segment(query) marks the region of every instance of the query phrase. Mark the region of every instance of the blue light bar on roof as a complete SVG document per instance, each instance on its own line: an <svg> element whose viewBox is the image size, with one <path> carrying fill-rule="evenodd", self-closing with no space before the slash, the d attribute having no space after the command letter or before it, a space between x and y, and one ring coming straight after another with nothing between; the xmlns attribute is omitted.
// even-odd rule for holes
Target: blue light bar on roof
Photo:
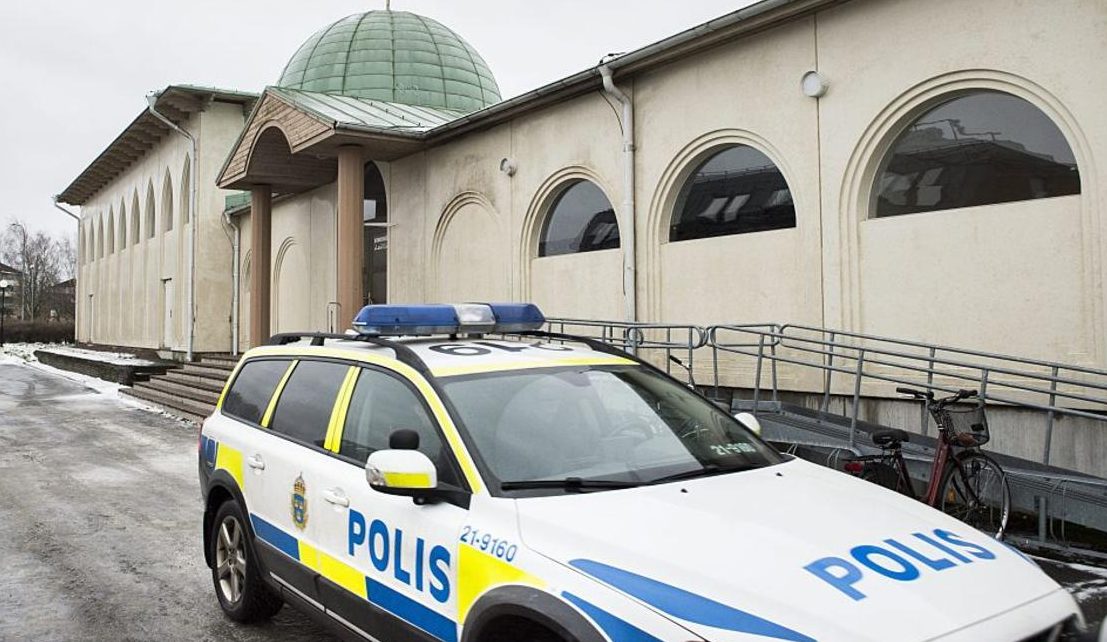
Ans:
<svg viewBox="0 0 1107 642"><path fill-rule="evenodd" d="M546 320L543 314L534 303L494 303L489 305L495 317L495 327L497 332L506 333L521 332L541 329Z"/></svg>
<svg viewBox="0 0 1107 642"><path fill-rule="evenodd" d="M509 333L540 329L546 321L540 310L533 304L517 303L495 304L468 303L455 305L437 304L411 305L366 305L354 319L353 324L359 333L367 335L418 336L441 334L476 333Z"/></svg>
<svg viewBox="0 0 1107 642"><path fill-rule="evenodd" d="M352 323L361 334L386 335L420 335L457 333L460 325L456 309L450 305L371 305L363 307Z"/></svg>

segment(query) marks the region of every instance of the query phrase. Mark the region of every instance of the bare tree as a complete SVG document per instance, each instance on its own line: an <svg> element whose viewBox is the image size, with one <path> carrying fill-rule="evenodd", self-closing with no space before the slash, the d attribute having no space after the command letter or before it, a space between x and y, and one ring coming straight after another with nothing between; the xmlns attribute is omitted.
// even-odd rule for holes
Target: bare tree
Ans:
<svg viewBox="0 0 1107 642"><path fill-rule="evenodd" d="M49 300L48 293L51 288L74 271L72 243L68 238L60 242L41 231L32 233L22 221L16 220L7 224L0 235L0 260L19 272L20 317L32 320L44 317L49 311Z"/></svg>

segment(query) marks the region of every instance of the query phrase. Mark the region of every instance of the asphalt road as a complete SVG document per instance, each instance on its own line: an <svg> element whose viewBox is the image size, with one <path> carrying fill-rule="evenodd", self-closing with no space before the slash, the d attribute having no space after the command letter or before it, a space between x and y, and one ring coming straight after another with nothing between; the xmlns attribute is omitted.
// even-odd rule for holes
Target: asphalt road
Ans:
<svg viewBox="0 0 1107 642"><path fill-rule="evenodd" d="M331 640L335 639L300 613L286 607L272 622L262 626L240 626L225 619L218 606L201 550L201 509L197 476L197 428L131 405L67 379L24 366L0 364L0 640ZM1107 615L1107 569L1043 561L1043 568L1076 594L1089 618Z"/></svg>
<svg viewBox="0 0 1107 642"><path fill-rule="evenodd" d="M0 640L329 640L334 638L295 610L286 607L269 625L245 627L226 620L220 611L203 558L200 527L202 511L197 476L197 430L193 426L127 404L63 378L26 367L0 364Z"/></svg>

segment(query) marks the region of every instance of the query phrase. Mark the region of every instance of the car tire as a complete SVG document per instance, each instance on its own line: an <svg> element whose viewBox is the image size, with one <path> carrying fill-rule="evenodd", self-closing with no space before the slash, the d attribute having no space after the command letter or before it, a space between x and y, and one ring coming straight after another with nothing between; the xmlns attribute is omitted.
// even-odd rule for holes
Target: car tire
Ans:
<svg viewBox="0 0 1107 642"><path fill-rule="evenodd" d="M220 606L227 617L237 622L248 623L266 620L278 612L283 605L283 600L262 578L256 553L252 543L245 516L238 503L232 500L224 502L215 514L209 539L213 583Z"/></svg>
<svg viewBox="0 0 1107 642"><path fill-rule="evenodd" d="M529 642L573 642L541 625L528 619L513 617L496 622L490 631L484 632L478 638L479 642L518 642L522 640Z"/></svg>

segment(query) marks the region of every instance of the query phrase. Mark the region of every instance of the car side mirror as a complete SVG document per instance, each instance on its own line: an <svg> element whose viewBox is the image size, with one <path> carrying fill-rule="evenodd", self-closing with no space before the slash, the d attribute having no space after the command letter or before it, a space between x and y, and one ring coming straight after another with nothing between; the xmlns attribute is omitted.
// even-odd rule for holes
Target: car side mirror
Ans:
<svg viewBox="0 0 1107 642"><path fill-rule="evenodd" d="M762 434L762 427L758 419L753 414L746 412L742 412L735 415L735 419L756 435L760 437Z"/></svg>
<svg viewBox="0 0 1107 642"><path fill-rule="evenodd" d="M387 449L374 452L368 457L365 468L367 481L374 490L387 494L412 497L429 497L438 486L436 467L427 455L416 450Z"/></svg>

